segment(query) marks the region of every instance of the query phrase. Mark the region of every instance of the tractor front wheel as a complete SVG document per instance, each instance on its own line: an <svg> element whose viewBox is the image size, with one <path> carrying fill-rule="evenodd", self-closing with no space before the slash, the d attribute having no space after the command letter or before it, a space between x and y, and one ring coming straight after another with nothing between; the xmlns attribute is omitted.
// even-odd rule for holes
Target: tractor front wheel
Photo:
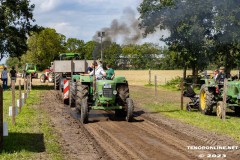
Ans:
<svg viewBox="0 0 240 160"><path fill-rule="evenodd" d="M126 121L131 122L133 119L133 111L134 109L133 100L129 98L126 99L127 107L127 112Z"/></svg>
<svg viewBox="0 0 240 160"><path fill-rule="evenodd" d="M208 86L207 88L204 84L201 88L200 93L200 101L199 110L200 110L202 114L209 115L212 113L214 101L214 97L213 93L208 90Z"/></svg>
<svg viewBox="0 0 240 160"><path fill-rule="evenodd" d="M45 73L44 75L43 73L40 77L40 81L41 83L45 83L46 79Z"/></svg>

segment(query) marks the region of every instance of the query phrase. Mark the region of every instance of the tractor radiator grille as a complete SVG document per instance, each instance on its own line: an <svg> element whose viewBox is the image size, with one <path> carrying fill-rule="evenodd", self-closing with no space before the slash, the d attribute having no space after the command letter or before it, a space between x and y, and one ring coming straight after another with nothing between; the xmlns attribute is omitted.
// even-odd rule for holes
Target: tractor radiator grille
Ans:
<svg viewBox="0 0 240 160"><path fill-rule="evenodd" d="M113 89L111 88L104 88L103 91L103 96L108 98L112 98L113 96Z"/></svg>

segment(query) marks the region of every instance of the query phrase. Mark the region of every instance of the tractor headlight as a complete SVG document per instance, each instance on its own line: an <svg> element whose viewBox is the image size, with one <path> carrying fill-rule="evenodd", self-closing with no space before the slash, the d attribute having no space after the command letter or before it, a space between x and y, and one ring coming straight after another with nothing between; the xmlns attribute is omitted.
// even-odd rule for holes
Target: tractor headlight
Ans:
<svg viewBox="0 0 240 160"><path fill-rule="evenodd" d="M117 93L116 89L115 91L114 89L113 94L116 95Z"/></svg>
<svg viewBox="0 0 240 160"><path fill-rule="evenodd" d="M102 89L101 91L98 91L99 96L100 95L104 94L103 93Z"/></svg>

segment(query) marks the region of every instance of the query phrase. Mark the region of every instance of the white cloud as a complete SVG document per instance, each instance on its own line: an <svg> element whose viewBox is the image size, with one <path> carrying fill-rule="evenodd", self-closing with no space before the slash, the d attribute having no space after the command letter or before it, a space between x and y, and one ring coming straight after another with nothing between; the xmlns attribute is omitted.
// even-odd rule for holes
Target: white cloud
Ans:
<svg viewBox="0 0 240 160"><path fill-rule="evenodd" d="M123 16L124 9L128 7L132 9L136 12L136 19L139 15L136 9L143 0L81 0L32 0L31 2L35 4L34 17L36 19L36 23L41 26L55 28L57 32L63 34L68 38L72 37L84 40L85 42L91 40L95 33L105 27L109 27L113 19L123 19L127 18ZM156 37L156 38L151 37L144 40L144 42L153 39L156 41L160 38Z"/></svg>
<svg viewBox="0 0 240 160"><path fill-rule="evenodd" d="M65 2L61 0L32 0L32 3L36 5L35 6L37 10L37 12L43 13L44 12L48 12L56 8L61 4Z"/></svg>
<svg viewBox="0 0 240 160"><path fill-rule="evenodd" d="M64 22L61 22L57 23L53 23L51 24L50 22L49 26L52 28L55 28L57 32L62 34L64 35L68 35L68 38L71 37L77 38L78 36L78 27L76 26L74 26L68 23Z"/></svg>

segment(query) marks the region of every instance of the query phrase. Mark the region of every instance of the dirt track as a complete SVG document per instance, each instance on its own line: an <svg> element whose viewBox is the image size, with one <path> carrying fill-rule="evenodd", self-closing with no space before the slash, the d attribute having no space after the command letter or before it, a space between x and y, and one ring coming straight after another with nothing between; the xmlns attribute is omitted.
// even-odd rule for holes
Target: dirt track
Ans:
<svg viewBox="0 0 240 160"><path fill-rule="evenodd" d="M223 151L189 150L187 146L235 145L237 145L234 140L228 137L222 136L212 133L206 132L202 130L165 117L159 114L147 113L140 108L136 108L135 113L135 120L131 124L123 120L125 119L116 119L113 113L100 111L90 111L90 123L83 125L75 119L80 117L74 109L70 111L73 116L71 117L67 108L59 99L57 91L47 91L48 93L42 96L43 99L41 105L49 114L53 126L60 137L59 141L65 154L65 159L145 159L158 159L162 160L167 159L199 159L198 156L203 154L205 159L208 153L226 154L229 159L239 159L240 155L239 151Z"/></svg>

